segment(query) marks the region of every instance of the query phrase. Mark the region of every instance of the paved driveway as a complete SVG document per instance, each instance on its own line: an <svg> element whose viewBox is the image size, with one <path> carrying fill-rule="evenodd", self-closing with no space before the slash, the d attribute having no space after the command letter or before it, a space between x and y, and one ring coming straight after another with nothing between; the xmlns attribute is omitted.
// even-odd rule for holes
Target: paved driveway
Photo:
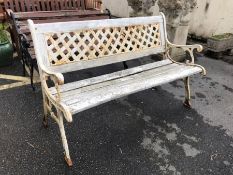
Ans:
<svg viewBox="0 0 233 175"><path fill-rule="evenodd" d="M84 174L145 175L149 174L164 175L176 174L189 175L229 175L233 173L233 65L211 59L200 57L197 61L208 69L208 76L203 78L196 76L192 78L192 96L193 110L187 110L181 105L184 97L184 91L182 82L178 81L159 87L154 88L116 100L76 115L73 123L65 125L72 158L74 162L74 168L67 168L62 158L62 146L57 125L51 119L49 129L42 128L42 98L39 84L36 92L32 92L29 85L4 90L0 91L0 174ZM21 75L21 67L15 64L14 68L8 68L0 69L0 74L8 74ZM122 65L107 66L106 69L97 71L99 73L83 72L78 78L98 74L102 72L122 68ZM76 75L66 75L67 80L72 80ZM0 84L13 83L2 79Z"/></svg>

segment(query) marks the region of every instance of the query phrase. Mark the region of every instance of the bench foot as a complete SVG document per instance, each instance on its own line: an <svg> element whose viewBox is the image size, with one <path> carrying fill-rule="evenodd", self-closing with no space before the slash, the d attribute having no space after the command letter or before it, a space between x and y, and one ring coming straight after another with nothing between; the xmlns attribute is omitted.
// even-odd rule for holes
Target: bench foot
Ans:
<svg viewBox="0 0 233 175"><path fill-rule="evenodd" d="M48 128L48 117L46 116L43 117L43 122L42 123L44 127L44 128Z"/></svg>
<svg viewBox="0 0 233 175"><path fill-rule="evenodd" d="M68 166L68 167L72 167L73 165L73 163L71 159L66 157L65 155L65 160Z"/></svg>
<svg viewBox="0 0 233 175"><path fill-rule="evenodd" d="M44 114L42 123L44 127L44 128L48 128L48 112L49 114L48 105L48 100L45 94L43 93L42 92L43 98L43 102Z"/></svg>
<svg viewBox="0 0 233 175"><path fill-rule="evenodd" d="M63 147L65 151L65 160L68 166L71 167L73 164L71 159L70 156L68 144L65 131L63 120L63 113L58 109L57 108L58 119L58 123L59 127L62 140Z"/></svg>
<svg viewBox="0 0 233 175"><path fill-rule="evenodd" d="M183 103L185 107L190 108L191 108L190 98L191 99L190 84L189 83L190 79L191 78L187 77L185 78L184 78L185 92L185 99L184 103Z"/></svg>
<svg viewBox="0 0 233 175"><path fill-rule="evenodd" d="M34 92L35 90L36 89L33 81L34 73L34 67L32 59L31 62L30 67L31 65L30 70L30 76L31 86Z"/></svg>
<svg viewBox="0 0 233 175"><path fill-rule="evenodd" d="M184 103L183 104L185 107L191 109L192 107L190 101L191 100L185 99Z"/></svg>

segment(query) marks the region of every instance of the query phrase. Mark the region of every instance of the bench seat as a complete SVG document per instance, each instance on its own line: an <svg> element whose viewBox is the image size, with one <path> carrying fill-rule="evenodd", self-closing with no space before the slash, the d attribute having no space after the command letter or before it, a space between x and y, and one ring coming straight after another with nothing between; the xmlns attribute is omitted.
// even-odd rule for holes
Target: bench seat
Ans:
<svg viewBox="0 0 233 175"><path fill-rule="evenodd" d="M165 60L158 62L152 63L134 68L113 73L101 76L62 85L61 87L61 102L68 106L72 113L75 114L98 105L112 100L118 98L134 93L160 85L168 83L178 79L181 79L202 72L202 69L198 67L190 66L174 63L169 60ZM51 94L56 95L56 91L53 86L50 90Z"/></svg>

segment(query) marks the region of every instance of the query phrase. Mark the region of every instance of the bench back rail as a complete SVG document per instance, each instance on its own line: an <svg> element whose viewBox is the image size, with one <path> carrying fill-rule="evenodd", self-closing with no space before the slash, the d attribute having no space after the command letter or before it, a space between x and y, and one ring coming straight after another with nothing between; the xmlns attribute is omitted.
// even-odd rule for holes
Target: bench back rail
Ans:
<svg viewBox="0 0 233 175"><path fill-rule="evenodd" d="M85 9L85 0L4 0L4 8L6 9L10 9L15 12L21 12L40 11L53 11L66 10Z"/></svg>
<svg viewBox="0 0 233 175"><path fill-rule="evenodd" d="M165 39L164 20L162 16L155 16L151 17L126 18L120 19L108 19L100 21L96 20L90 21L68 22L45 24L35 24L29 19L29 27L34 37L34 43L38 45L36 48L37 57L39 64L43 64L46 68L63 73L73 71L95 67L129 60L153 54L157 54L165 51Z"/></svg>

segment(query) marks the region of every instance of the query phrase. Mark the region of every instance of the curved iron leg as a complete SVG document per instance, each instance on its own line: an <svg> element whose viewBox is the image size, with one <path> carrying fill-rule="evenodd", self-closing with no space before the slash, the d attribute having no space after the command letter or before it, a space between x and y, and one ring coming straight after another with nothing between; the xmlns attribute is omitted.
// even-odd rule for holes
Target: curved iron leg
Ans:
<svg viewBox="0 0 233 175"><path fill-rule="evenodd" d="M62 140L63 147L65 151L65 160L67 164L69 167L73 166L73 165L72 161L70 157L69 149L68 145L65 131L64 127L63 118L62 112L58 109L57 111L58 117L57 115L58 119L58 123L59 127Z"/></svg>
<svg viewBox="0 0 233 175"><path fill-rule="evenodd" d="M48 118L49 112L48 107L49 105L48 100L45 94L43 93L42 92L43 98L43 103L44 113L43 122L42 122L44 127L47 128L48 126Z"/></svg>
<svg viewBox="0 0 233 175"><path fill-rule="evenodd" d="M31 86L33 90L34 91L35 91L35 87L33 82L34 68L33 60L31 58L30 62L31 60L30 69L30 76L31 82Z"/></svg>
<svg viewBox="0 0 233 175"><path fill-rule="evenodd" d="M189 77L185 77L187 78L184 78L185 92L185 99L184 103L183 103L185 107L190 108L191 108L191 104L190 101L191 97L190 86L189 82L190 78Z"/></svg>
<svg viewBox="0 0 233 175"><path fill-rule="evenodd" d="M26 67L25 69L26 64L25 66L25 61L23 57L21 59L23 63L23 75L25 78L26 74Z"/></svg>

